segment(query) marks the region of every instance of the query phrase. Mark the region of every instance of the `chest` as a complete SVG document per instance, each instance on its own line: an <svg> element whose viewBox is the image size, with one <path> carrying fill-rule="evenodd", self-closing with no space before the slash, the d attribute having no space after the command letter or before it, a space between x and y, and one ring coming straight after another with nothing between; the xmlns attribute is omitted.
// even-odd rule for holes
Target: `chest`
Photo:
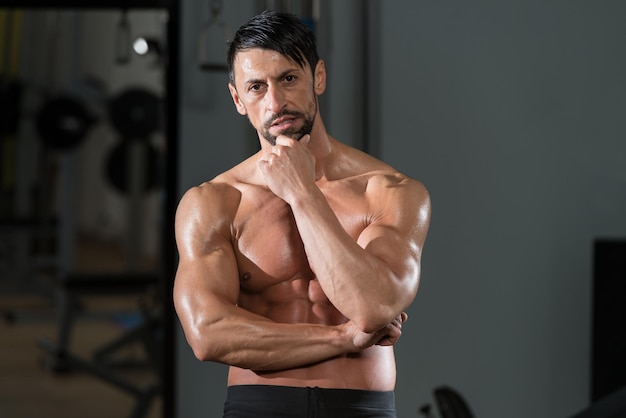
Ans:
<svg viewBox="0 0 626 418"><path fill-rule="evenodd" d="M235 240L234 245L240 278L242 292L254 294L262 293L272 287L272 294L280 294L279 289L294 291L301 287L298 283L307 283L316 278L309 266L303 241L299 233L296 221L290 207L283 201L266 190L255 190L255 193L249 193L250 198L242 199L235 223ZM340 223L344 231L356 239L364 227L364 211L345 195L338 200L327 197L328 204ZM304 286L310 291L317 288L313 286ZM310 299L316 295L308 295Z"/></svg>

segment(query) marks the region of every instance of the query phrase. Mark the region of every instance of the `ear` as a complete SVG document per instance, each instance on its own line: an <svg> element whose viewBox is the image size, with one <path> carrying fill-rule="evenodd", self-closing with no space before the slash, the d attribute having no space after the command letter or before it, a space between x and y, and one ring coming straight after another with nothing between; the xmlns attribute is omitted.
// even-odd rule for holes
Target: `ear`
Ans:
<svg viewBox="0 0 626 418"><path fill-rule="evenodd" d="M228 83L228 87L232 98L236 108L239 114L244 115L248 114L244 104L242 102L235 87L232 83Z"/></svg>
<svg viewBox="0 0 626 418"><path fill-rule="evenodd" d="M324 61L320 59L316 65L314 75L315 75L314 84L315 92L317 96L321 95L325 91L326 85L326 73Z"/></svg>

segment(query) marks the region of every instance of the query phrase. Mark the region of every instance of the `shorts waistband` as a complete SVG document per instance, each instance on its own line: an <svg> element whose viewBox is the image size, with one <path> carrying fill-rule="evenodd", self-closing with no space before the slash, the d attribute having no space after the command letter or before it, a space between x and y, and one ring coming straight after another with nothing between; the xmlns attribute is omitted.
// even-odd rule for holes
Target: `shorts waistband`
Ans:
<svg viewBox="0 0 626 418"><path fill-rule="evenodd" d="M374 391L354 389L342 389L311 387L297 387L265 385L236 385L227 387L228 398L234 401L239 400L259 402L279 399L283 402L290 402L299 403L306 402L313 394L329 406L336 405L366 406L383 408L388 407L393 407L395 403L395 396L393 391Z"/></svg>

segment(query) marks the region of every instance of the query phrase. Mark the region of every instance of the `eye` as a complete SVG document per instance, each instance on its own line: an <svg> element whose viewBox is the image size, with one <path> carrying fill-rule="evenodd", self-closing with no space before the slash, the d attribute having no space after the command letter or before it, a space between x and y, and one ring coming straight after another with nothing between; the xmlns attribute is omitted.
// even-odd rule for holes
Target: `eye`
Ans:
<svg viewBox="0 0 626 418"><path fill-rule="evenodd" d="M263 90L264 92L265 86L263 83L253 83L248 86L248 90L247 91L251 94L257 95L262 94Z"/></svg>
<svg viewBox="0 0 626 418"><path fill-rule="evenodd" d="M290 83L294 82L296 80L296 76L292 75L287 75L284 79L285 82Z"/></svg>

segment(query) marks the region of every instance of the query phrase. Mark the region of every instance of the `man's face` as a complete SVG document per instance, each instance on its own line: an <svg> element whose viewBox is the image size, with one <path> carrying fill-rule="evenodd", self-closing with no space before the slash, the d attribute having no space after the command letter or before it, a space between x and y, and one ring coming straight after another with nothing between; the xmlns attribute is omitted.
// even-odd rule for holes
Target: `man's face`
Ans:
<svg viewBox="0 0 626 418"><path fill-rule="evenodd" d="M303 136L311 132L318 110L317 96L322 93L325 86L325 72L321 61L316 68L316 77L314 78L308 65L303 68L288 58L274 51L255 48L240 52L235 56L234 68L235 86L228 85L239 114L248 116L250 123L273 146L278 135L285 135L298 140Z"/></svg>

